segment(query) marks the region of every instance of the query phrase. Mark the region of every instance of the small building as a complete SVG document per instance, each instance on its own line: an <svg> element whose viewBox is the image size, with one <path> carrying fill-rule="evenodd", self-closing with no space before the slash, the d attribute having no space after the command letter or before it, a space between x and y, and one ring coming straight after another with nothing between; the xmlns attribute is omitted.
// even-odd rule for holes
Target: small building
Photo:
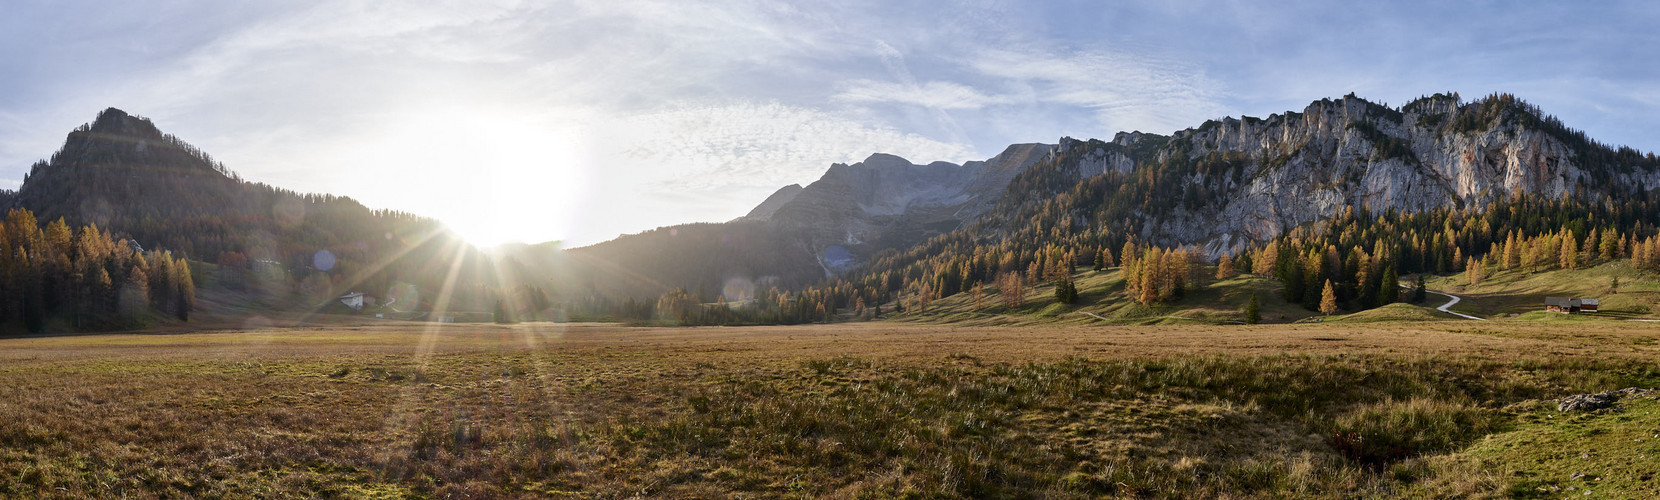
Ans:
<svg viewBox="0 0 1660 500"><path fill-rule="evenodd" d="M1593 299L1562 297L1546 297L1545 302L1545 310L1551 312L1555 312L1567 314L1576 314L1582 312L1593 312L1597 310L1599 303L1599 299Z"/></svg>
<svg viewBox="0 0 1660 500"><path fill-rule="evenodd" d="M345 305L356 311L361 311L364 306L364 300L365 294L361 292L355 292L339 297L339 300Z"/></svg>

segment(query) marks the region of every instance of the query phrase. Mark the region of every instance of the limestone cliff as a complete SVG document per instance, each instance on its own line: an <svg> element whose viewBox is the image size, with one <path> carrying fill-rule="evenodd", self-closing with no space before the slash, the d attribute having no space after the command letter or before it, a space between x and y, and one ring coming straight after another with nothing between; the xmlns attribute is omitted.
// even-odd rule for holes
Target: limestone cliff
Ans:
<svg viewBox="0 0 1660 500"><path fill-rule="evenodd" d="M1055 168L1079 181L1098 175L1117 175L1136 180L1120 190L1145 185L1158 186L1134 193L1137 210L1115 213L1100 225L1131 228L1143 239L1164 244L1197 244L1214 253L1236 250L1249 243L1270 239L1293 227L1333 216L1351 207L1376 213L1388 210L1416 212L1439 207L1473 207L1520 193L1554 199L1570 196L1619 198L1660 186L1660 172L1653 157L1599 145L1506 94L1464 104L1453 94L1421 98L1396 110L1352 96L1316 101L1300 112L1217 120L1167 136L1121 133L1111 141L1063 139L1050 151L1049 160L1066 163ZM1055 193L1011 193L1027 206ZM1076 224L1087 224L1091 214L1074 214Z"/></svg>

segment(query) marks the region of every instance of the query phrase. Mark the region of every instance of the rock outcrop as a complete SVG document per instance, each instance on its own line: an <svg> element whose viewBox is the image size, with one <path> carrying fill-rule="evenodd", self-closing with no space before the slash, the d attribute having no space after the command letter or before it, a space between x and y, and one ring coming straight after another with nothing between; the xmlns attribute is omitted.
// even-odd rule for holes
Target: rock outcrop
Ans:
<svg viewBox="0 0 1660 500"><path fill-rule="evenodd" d="M1594 411L1609 408L1622 399L1649 395L1654 390L1633 387L1600 393L1571 395L1558 400L1558 412L1585 411Z"/></svg>
<svg viewBox="0 0 1660 500"><path fill-rule="evenodd" d="M1564 197L1631 194L1660 187L1660 174L1651 158L1600 146L1510 96L1495 96L1472 103L1461 103L1455 95L1435 95L1395 109L1350 96L1313 102L1301 112L1216 120L1167 136L1121 132L1111 141L1085 141L1063 138L1050 154L1058 159L1064 152L1079 179L1110 173L1130 174L1141 169L1163 169L1158 175L1181 176L1181 192L1160 193L1169 196L1195 191L1211 195L1197 206L1171 202L1168 210L1144 212L1139 229L1141 239L1175 245L1199 245L1216 254L1270 239L1295 226L1335 216L1351 207L1377 213L1389 210L1417 212L1444 207L1473 207L1521 193L1557 200ZM1235 175L1196 175L1182 166L1207 162L1235 162L1243 165Z"/></svg>

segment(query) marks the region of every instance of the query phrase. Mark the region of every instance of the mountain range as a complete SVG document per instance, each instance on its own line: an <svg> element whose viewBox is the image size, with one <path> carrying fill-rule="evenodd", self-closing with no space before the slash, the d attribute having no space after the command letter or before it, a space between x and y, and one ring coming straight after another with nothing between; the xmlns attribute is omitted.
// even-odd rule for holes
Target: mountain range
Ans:
<svg viewBox="0 0 1660 500"><path fill-rule="evenodd" d="M1122 131L1109 140L1061 138L1055 144L1016 144L984 162L916 164L892 155L874 154L861 163L832 165L821 178L807 186L784 186L744 217L724 224L698 225L693 230L711 243L686 247L662 236L688 227L666 228L574 250L619 268L650 268L653 262L706 253L692 262L719 261L718 254L755 254L754 244L776 259L762 264L737 258L706 277L675 282L690 287L716 287L729 276L762 277L796 287L864 265L885 251L906 249L939 235L961 231L979 239L997 239L1034 225L1063 225L1071 229L1110 231L1148 244L1197 247L1212 256L1236 253L1282 235L1293 228L1359 209L1372 213L1417 213L1435 209L1477 207L1519 196L1590 201L1644 198L1660 184L1660 162L1651 154L1600 144L1512 95L1497 94L1469 102L1451 93L1422 97L1396 109L1354 96L1314 101L1300 111L1214 120L1167 135ZM1044 206L1067 192L1093 201L1069 206L1067 213L1044 213ZM668 253L613 251L646 240Z"/></svg>
<svg viewBox="0 0 1660 500"><path fill-rule="evenodd" d="M650 298L674 288L712 293L738 283L750 289L801 287L840 275L947 234L988 242L1011 237L1044 239L1055 229L1114 233L1120 239L1199 249L1211 256L1240 252L1294 229L1359 209L1368 213L1414 213L1437 209L1475 208L1520 196L1593 202L1644 199L1660 184L1660 163L1653 155L1599 143L1511 95L1497 94L1467 102L1452 93L1426 96L1394 108L1354 96L1314 101L1300 111L1214 120L1167 135L1123 131L1109 140L1061 138L1053 144L1014 144L985 161L917 163L880 152L854 164L834 164L814 183L782 187L744 216L730 221L664 227L569 251L542 245L517 246L503 258L542 270L536 278L567 295ZM207 261L232 252L307 267L318 248L340 252L355 266L399 269L397 276L375 277L377 285L403 280L443 258L437 222L395 212L369 210L349 198L300 194L241 180L204 153L158 130L148 121L111 108L68 136L63 150L34 166L18 192L0 192L0 205L30 208L44 220L63 216L73 223L91 223ZM423 247L420 264L409 263L411 247ZM444 234L444 246L459 245Z"/></svg>

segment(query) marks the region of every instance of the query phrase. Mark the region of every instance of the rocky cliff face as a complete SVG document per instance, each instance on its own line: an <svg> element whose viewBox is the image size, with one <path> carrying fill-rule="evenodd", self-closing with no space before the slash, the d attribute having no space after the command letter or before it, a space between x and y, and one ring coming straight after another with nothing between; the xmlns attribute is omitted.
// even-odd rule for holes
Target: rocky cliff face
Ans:
<svg viewBox="0 0 1660 500"><path fill-rule="evenodd" d="M1165 137L1152 134L1119 134L1112 142L1063 139L1050 152L1053 159L1066 153L1079 179L1112 173L1145 177L1178 176L1177 190L1149 194L1170 198L1167 210L1143 210L1138 236L1166 244L1197 244L1214 253L1237 250L1248 243L1270 239L1295 226L1337 215L1350 207L1377 212L1388 210L1415 212L1441 207L1470 207L1522 193L1554 199L1570 196L1621 196L1660 187L1660 173L1652 159L1628 150L1616 152L1594 143L1522 102L1500 95L1466 105L1453 96L1437 95L1394 109L1353 97L1316 101L1300 112L1215 121ZM1231 174L1217 175L1211 164L1238 164ZM1199 204L1179 202L1196 192L1202 193Z"/></svg>

